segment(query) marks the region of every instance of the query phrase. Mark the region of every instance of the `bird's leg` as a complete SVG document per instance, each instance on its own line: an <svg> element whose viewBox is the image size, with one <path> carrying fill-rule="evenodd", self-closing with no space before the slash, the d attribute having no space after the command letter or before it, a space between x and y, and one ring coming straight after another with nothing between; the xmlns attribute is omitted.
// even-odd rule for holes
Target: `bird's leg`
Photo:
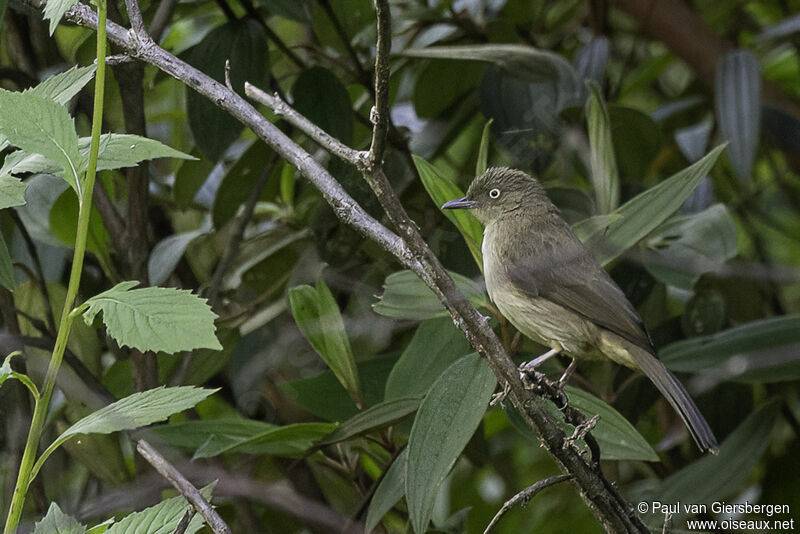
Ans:
<svg viewBox="0 0 800 534"><path fill-rule="evenodd" d="M503 387L502 391L494 394L493 395L489 403L490 407L499 404L504 407L503 402L507 396L510 390L510 386L508 382L506 382Z"/></svg>
<svg viewBox="0 0 800 534"><path fill-rule="evenodd" d="M535 368L550 358L556 355L560 352L560 348L552 348L552 349L539 356L528 362L523 364L519 368L521 372L529 372L535 370Z"/></svg>
<svg viewBox="0 0 800 534"><path fill-rule="evenodd" d="M557 384L558 387L563 389L567 382L574 372L576 365L576 359L572 357L570 363L562 375Z"/></svg>

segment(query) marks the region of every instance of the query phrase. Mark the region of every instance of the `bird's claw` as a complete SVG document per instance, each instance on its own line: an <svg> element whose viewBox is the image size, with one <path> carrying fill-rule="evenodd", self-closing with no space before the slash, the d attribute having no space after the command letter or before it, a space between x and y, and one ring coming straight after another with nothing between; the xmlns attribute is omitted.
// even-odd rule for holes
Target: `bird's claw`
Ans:
<svg viewBox="0 0 800 534"><path fill-rule="evenodd" d="M565 438L563 447L566 448L574 444L576 441L581 440L595 427L599 419L599 415L594 415L593 417L576 426L571 436Z"/></svg>

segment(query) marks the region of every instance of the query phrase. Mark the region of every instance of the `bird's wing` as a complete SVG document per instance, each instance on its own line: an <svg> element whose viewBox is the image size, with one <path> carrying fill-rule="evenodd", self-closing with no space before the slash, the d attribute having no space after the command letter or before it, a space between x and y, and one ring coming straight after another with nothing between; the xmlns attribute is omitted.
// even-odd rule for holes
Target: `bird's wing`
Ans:
<svg viewBox="0 0 800 534"><path fill-rule="evenodd" d="M507 271L510 280L514 285L532 297L546 298L647 350L652 351L652 344L642 324L640 317L623 292L578 240L575 238L569 242L538 250L536 254L514 257Z"/></svg>

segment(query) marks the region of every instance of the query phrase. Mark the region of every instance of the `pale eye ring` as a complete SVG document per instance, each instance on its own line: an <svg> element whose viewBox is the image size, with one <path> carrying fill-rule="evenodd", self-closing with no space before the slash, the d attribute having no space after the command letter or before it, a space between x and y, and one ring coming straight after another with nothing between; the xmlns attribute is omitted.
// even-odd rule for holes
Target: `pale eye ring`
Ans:
<svg viewBox="0 0 800 534"><path fill-rule="evenodd" d="M500 191L498 188L494 188L489 191L489 197L493 199L497 199L500 195Z"/></svg>

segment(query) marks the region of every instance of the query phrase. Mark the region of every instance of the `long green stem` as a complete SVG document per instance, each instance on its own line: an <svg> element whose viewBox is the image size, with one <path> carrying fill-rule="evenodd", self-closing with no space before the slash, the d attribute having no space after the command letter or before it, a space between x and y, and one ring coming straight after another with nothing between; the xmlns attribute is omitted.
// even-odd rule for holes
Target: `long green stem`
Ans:
<svg viewBox="0 0 800 534"><path fill-rule="evenodd" d="M106 45L106 21L107 17L105 0L97 0L98 21L97 32L97 64L94 101L92 132L88 169L82 185L74 253L65 301L60 320L57 337L45 378L43 391L36 403L27 441L21 462L18 476L4 530L4 534L13 534L19 524L25 499L31 480L31 473L57 376L69 338L73 318L70 314L78 292L83 267L96 173L103 110Z"/></svg>

